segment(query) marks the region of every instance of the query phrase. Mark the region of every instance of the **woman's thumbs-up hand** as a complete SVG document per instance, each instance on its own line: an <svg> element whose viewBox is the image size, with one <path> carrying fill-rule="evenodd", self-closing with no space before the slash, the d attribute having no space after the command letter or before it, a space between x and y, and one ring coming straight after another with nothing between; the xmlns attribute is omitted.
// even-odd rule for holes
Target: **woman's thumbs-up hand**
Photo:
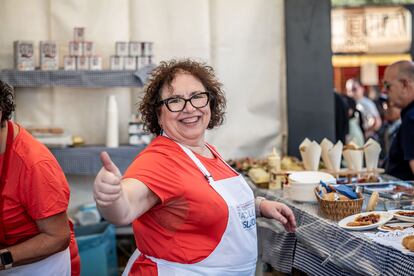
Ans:
<svg viewBox="0 0 414 276"><path fill-rule="evenodd" d="M116 201L120 197L122 193L121 180L121 174L117 166L113 162L110 158L107 152L102 152L100 156L101 161L103 166L96 177L94 183L93 191L95 200L98 206L105 207L110 205Z"/></svg>

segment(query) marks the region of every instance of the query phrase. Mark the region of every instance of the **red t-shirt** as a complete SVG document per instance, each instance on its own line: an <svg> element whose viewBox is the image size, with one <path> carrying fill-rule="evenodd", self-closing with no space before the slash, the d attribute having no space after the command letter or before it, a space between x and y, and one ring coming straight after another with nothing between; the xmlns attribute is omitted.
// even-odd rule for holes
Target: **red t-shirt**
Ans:
<svg viewBox="0 0 414 276"><path fill-rule="evenodd" d="M200 170L176 143L166 137L158 136L153 141L144 151L140 153L124 174L124 178L134 178L140 180L160 198L161 202L133 222L133 228L137 247L143 254L175 262L190 264L198 262L210 255L219 243L226 228L228 220L228 209L224 200L209 184ZM208 158L195 154L211 174L216 181L238 175L233 171L219 158ZM140 257L130 272L135 275L156 275L156 265L148 259Z"/></svg>
<svg viewBox="0 0 414 276"><path fill-rule="evenodd" d="M15 138L11 148L7 181L5 185L1 196L3 201L3 215L2 220L4 229L0 228L5 237L0 243L8 246L20 243L35 236L39 233L35 220L46 218L66 211L68 206L70 193L69 187L63 172L55 158L45 146L36 140L23 128L19 126L19 132ZM72 230L71 237L71 243L70 247L72 255L77 255L77 249ZM2 169L4 154L0 155L0 167Z"/></svg>

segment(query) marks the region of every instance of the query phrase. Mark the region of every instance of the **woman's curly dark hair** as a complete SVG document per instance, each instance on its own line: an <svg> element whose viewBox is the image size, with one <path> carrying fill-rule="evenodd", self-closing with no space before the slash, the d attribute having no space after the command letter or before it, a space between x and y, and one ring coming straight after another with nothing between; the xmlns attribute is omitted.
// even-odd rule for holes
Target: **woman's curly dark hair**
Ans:
<svg viewBox="0 0 414 276"><path fill-rule="evenodd" d="M203 85L210 94L210 100L211 118L207 128L210 129L223 124L226 105L226 100L222 89L222 85L215 76L213 68L203 63L188 59L182 60L174 60L161 62L151 73L149 81L144 90L145 94L140 104L138 109L141 114L144 125L144 129L149 132L158 135L161 133L161 128L158 122L158 115L160 111L161 90L165 85L170 86L176 75L176 74L181 72L188 73L200 80Z"/></svg>
<svg viewBox="0 0 414 276"><path fill-rule="evenodd" d="M12 112L15 110L14 97L14 91L13 87L6 83L0 80L0 111L2 116L1 117L1 127L4 127L6 121L10 119L11 119Z"/></svg>

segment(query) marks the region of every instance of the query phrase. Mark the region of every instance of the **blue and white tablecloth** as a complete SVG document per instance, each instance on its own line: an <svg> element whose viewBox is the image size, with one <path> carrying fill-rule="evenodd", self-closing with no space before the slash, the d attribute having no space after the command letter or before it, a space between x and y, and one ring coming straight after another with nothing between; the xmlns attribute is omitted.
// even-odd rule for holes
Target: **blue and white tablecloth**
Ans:
<svg viewBox="0 0 414 276"><path fill-rule="evenodd" d="M286 198L282 191L271 191L252 187L255 194L287 204L294 212L297 222L297 230L295 234L285 232L282 226L277 222L261 218L258 219L259 247L262 261L271 264L276 270L287 273L291 272L292 266L310 275L414 275L414 256L405 254L397 249L375 242L363 232L355 231L350 231L340 228L336 222L320 217L318 204L301 203L294 202Z"/></svg>

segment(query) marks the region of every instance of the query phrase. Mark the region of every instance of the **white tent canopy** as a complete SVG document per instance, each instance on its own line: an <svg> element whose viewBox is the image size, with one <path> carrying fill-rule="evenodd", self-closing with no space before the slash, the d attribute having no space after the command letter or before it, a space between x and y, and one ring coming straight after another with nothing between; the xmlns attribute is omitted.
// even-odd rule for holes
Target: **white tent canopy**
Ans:
<svg viewBox="0 0 414 276"><path fill-rule="evenodd" d="M262 157L268 154L274 146L280 148L282 134L286 134L286 113L283 0L259 0L255 1L219 0L87 0L2 0L0 4L0 27L2 35L0 42L0 69L13 68L13 40L31 40L35 42L36 51L40 40L56 40L60 50L60 59L68 53L68 42L73 39L73 27L86 27L86 39L96 43L96 52L103 57L104 67L108 68L109 56L115 54L115 41L154 41L155 62L168 59L189 57L205 61L214 67L225 89L228 105L225 125L208 133L207 140L218 148L225 158L248 156ZM18 88L16 92L17 105L16 120L23 125L43 125L65 126L72 134L83 136L88 144L103 144L105 140L105 95L116 94L120 109L120 143L128 143L127 127L129 119L134 110L140 90L127 88L81 89L57 87L48 89L38 89Z"/></svg>

